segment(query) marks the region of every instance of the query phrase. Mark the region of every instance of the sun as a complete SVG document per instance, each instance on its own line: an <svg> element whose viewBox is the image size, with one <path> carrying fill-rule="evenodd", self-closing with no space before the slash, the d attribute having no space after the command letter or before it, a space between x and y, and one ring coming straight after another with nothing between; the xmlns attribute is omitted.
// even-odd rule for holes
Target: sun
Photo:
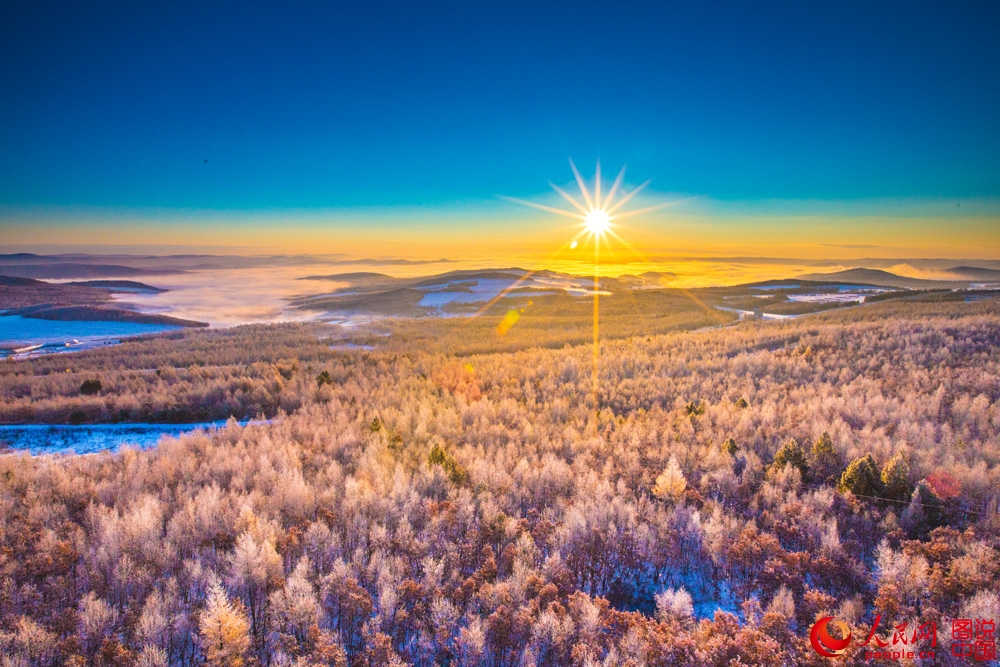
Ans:
<svg viewBox="0 0 1000 667"><path fill-rule="evenodd" d="M636 210L623 210L626 205L649 184L649 180L625 193L623 181L626 169L622 167L609 189L602 189L600 163L596 167L592 186L587 184L571 159L570 164L580 194L571 194L562 188L550 183L552 188L571 208L561 208L501 195L503 199L557 215L578 220L579 226L576 235L567 242L569 249L578 248L578 241L588 236L597 251L606 236L633 250L627 242L618 235L617 229L625 219L654 211L667 206L671 202L663 202Z"/></svg>
<svg viewBox="0 0 1000 667"><path fill-rule="evenodd" d="M606 210L599 208L595 208L588 211L584 218L584 224L586 229L594 236L601 236L610 229L611 218Z"/></svg>

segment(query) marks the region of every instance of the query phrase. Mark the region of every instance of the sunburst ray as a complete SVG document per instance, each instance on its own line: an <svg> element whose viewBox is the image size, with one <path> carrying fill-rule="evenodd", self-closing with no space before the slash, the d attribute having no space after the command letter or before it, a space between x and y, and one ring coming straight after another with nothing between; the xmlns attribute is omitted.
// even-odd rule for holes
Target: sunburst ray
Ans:
<svg viewBox="0 0 1000 667"><path fill-rule="evenodd" d="M605 206L608 207L615 206L614 198L623 180L625 172L625 166L623 165L613 183L608 193L605 198Z"/></svg>
<svg viewBox="0 0 1000 667"><path fill-rule="evenodd" d="M608 214L612 214L623 206L637 194L641 191L652 181L647 180L627 193L623 198L616 203L608 210Z"/></svg>
<svg viewBox="0 0 1000 667"><path fill-rule="evenodd" d="M620 220L625 219L646 213L666 208L673 207L694 199L694 197L687 197L685 198L663 202L655 205L640 209L633 210L622 213L615 216L615 220Z"/></svg>
<svg viewBox="0 0 1000 667"><path fill-rule="evenodd" d="M615 220L621 220L658 210L674 205L674 202L666 202L639 209L633 210L622 213L615 216Z"/></svg>
<svg viewBox="0 0 1000 667"><path fill-rule="evenodd" d="M595 208L595 207L584 181L572 159L570 159L569 162L573 173L585 202L588 208L591 209Z"/></svg>
<svg viewBox="0 0 1000 667"><path fill-rule="evenodd" d="M595 168L594 202L594 209L602 209L601 192L601 177L600 162L598 161Z"/></svg>
<svg viewBox="0 0 1000 667"><path fill-rule="evenodd" d="M534 208L547 212L568 217L579 220L583 220L584 215L544 205L529 201L511 197L501 196L501 198L511 202L516 203Z"/></svg>
<svg viewBox="0 0 1000 667"><path fill-rule="evenodd" d="M587 213L587 209L563 189L550 182L549 184L555 192L561 196L584 215Z"/></svg>

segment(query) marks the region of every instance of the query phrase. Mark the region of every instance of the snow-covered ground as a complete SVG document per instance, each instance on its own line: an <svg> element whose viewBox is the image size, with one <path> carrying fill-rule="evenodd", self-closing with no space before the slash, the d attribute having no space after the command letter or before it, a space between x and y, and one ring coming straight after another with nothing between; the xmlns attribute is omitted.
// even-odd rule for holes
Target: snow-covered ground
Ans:
<svg viewBox="0 0 1000 667"><path fill-rule="evenodd" d="M824 285L816 289L819 291L828 291L835 290L838 292L858 292L877 293L891 291L887 288L870 285L854 284L843 283ZM788 284L777 284L757 285L750 288L754 290L795 290L802 289L802 285L798 283L790 283Z"/></svg>
<svg viewBox="0 0 1000 667"><path fill-rule="evenodd" d="M422 286L426 292L417 304L424 307L441 308L452 303L484 303L498 296L505 290L511 290L505 297L521 297L534 295L538 296L556 294L562 292L577 296L590 296L594 295L593 286L587 279L561 279L533 276L524 277L512 275L510 279L457 279L434 285ZM598 291L602 295L611 295L606 291Z"/></svg>
<svg viewBox="0 0 1000 667"><path fill-rule="evenodd" d="M787 296L788 301L797 302L820 303L864 303L869 296L892 291L886 288L867 285L845 284L838 284L831 287L837 290L832 292L827 290L804 294L791 294Z"/></svg>
<svg viewBox="0 0 1000 667"><path fill-rule="evenodd" d="M836 289L840 292L856 292L879 293L887 292L892 290L888 288L870 285L850 284L837 284Z"/></svg>
<svg viewBox="0 0 1000 667"><path fill-rule="evenodd" d="M375 324L384 318L374 315L347 315L340 313L325 316L321 321L327 324L334 325L348 329L354 329L358 327L363 327Z"/></svg>
<svg viewBox="0 0 1000 667"><path fill-rule="evenodd" d="M418 305L426 307L442 307L451 303L468 303L487 302L514 283L516 279L507 280L501 279L479 279L477 280L455 280L427 287L427 291L420 300Z"/></svg>
<svg viewBox="0 0 1000 667"><path fill-rule="evenodd" d="M370 344L365 344L350 342L339 342L330 345L330 350L341 351L352 351L356 350L369 351L374 350L376 347Z"/></svg>
<svg viewBox="0 0 1000 667"><path fill-rule="evenodd" d="M715 306L715 309L739 314L741 318L751 318L758 316L755 311L723 306ZM771 320L778 320L795 319L801 315L768 313L763 312L759 314L760 319Z"/></svg>
<svg viewBox="0 0 1000 667"><path fill-rule="evenodd" d="M799 294L787 296L788 301L796 302L819 303L864 303L867 295L847 292L835 292L833 293Z"/></svg>

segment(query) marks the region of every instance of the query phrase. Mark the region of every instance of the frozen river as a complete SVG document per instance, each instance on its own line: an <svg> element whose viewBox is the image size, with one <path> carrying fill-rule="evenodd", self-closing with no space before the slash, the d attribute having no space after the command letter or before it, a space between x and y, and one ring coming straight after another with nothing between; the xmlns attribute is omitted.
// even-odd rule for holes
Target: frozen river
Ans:
<svg viewBox="0 0 1000 667"><path fill-rule="evenodd" d="M168 325L140 323L124 321L65 321L28 318L18 315L0 315L0 349L0 357L11 355L18 356L12 348L33 345L44 345L45 349L33 350L29 356L60 351L73 351L103 344L116 342L122 338L174 330L179 327Z"/></svg>
<svg viewBox="0 0 1000 667"><path fill-rule="evenodd" d="M148 448L156 445L162 436L175 436L201 429L216 429L225 426L225 420L207 422L191 423L129 423L72 425L60 424L30 424L0 425L0 442L13 450L27 451L33 454L58 453L89 453L108 450L116 451L123 445Z"/></svg>
<svg viewBox="0 0 1000 667"><path fill-rule="evenodd" d="M0 320L0 343L49 343L62 342L68 339L82 339L94 337L125 337L172 330L180 327L169 325L141 323L122 321L66 321L29 318L18 315L1 315Z"/></svg>

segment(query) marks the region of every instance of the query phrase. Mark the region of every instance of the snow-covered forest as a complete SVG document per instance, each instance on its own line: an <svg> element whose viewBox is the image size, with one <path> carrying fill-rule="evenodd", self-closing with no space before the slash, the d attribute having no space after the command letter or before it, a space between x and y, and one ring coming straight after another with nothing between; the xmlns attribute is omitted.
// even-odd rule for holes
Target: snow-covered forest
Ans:
<svg viewBox="0 0 1000 667"><path fill-rule="evenodd" d="M595 412L590 345L473 354L484 344L458 329L434 346L406 346L405 331L376 351L332 351L305 325L190 332L67 357L10 363L0 375L3 420L102 421L160 414L178 419L267 416L273 421L166 440L152 450L81 456L0 456L0 651L3 665L387 665L556 665L807 664L821 660L809 646L808 629L819 615L835 615L863 638L879 613L884 624L938 622L938 662L947 661L951 617L1000 618L1000 307L995 300L972 303L888 303L783 322L749 322L697 331L606 339L601 348Z"/></svg>

